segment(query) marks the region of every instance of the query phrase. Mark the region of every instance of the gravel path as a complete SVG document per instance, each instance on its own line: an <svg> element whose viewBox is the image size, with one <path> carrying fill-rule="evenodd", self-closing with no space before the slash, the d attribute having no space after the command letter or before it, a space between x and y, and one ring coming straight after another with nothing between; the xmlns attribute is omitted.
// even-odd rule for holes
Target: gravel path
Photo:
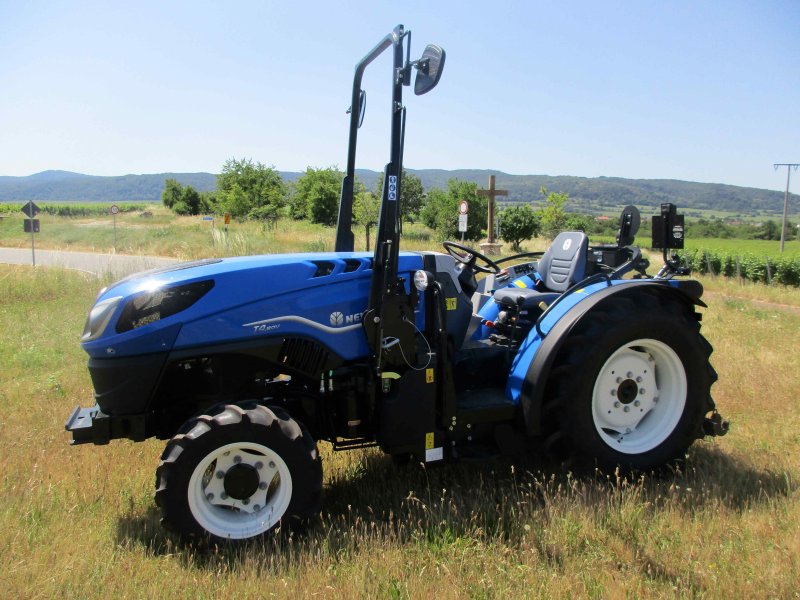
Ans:
<svg viewBox="0 0 800 600"><path fill-rule="evenodd" d="M109 273L115 277L121 277L136 272L177 263L178 259L150 256L125 255L108 253L74 252L64 251L42 250L36 249L35 254L37 266L59 266L79 270L100 276ZM0 248L0 263L28 265L32 264L31 249L9 248Z"/></svg>

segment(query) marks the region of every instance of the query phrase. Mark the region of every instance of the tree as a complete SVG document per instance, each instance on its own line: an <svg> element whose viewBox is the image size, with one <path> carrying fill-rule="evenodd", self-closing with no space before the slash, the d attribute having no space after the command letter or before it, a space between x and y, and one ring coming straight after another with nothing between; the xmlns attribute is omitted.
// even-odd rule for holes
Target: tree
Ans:
<svg viewBox="0 0 800 600"><path fill-rule="evenodd" d="M462 200L467 200L469 208L468 228L464 238L471 240L480 240L486 232L482 226L486 224L487 206L487 197L477 196L477 184L452 178L448 183L447 190L433 189L428 192L427 199L423 208L420 212L420 218L427 226L435 230L440 239L459 239L458 225L459 205Z"/></svg>
<svg viewBox="0 0 800 600"><path fill-rule="evenodd" d="M175 204L180 201L183 189L180 183L172 177L165 180L165 186L162 192L162 203L168 208L172 209Z"/></svg>
<svg viewBox="0 0 800 600"><path fill-rule="evenodd" d="M425 201L425 193L422 184L421 179L415 175L403 169L401 180L400 203L400 215L401 231L403 222L414 222L419 216L420 211ZM378 198L382 198L383 186L383 171L379 175L375 193Z"/></svg>
<svg viewBox="0 0 800 600"><path fill-rule="evenodd" d="M365 228L365 239L366 243L365 250L370 251L370 228L378 223L380 208L380 200L376 195L371 192L364 190L362 185L355 195L353 210L354 221Z"/></svg>
<svg viewBox="0 0 800 600"><path fill-rule="evenodd" d="M565 230L574 231L582 231L587 233L591 231L594 219L586 215L575 213L567 213L565 221Z"/></svg>
<svg viewBox="0 0 800 600"><path fill-rule="evenodd" d="M293 216L299 215L304 208L306 217L315 223L320 223L326 225L335 225L338 217L338 205L342 182L344 175L335 165L324 169L308 167L303 175L294 184L295 191L290 206L290 211Z"/></svg>
<svg viewBox="0 0 800 600"><path fill-rule="evenodd" d="M260 163L255 163L250 159L232 159L226 160L221 172L217 177L217 207L220 212L228 212L233 216L239 218L249 217L275 220L285 203L285 186L279 173L272 167L268 167Z"/></svg>
<svg viewBox="0 0 800 600"><path fill-rule="evenodd" d="M200 214L204 204L201 195L191 186L184 187L174 179L170 178L165 180L165 187L162 193L162 202L176 214L181 215L195 215Z"/></svg>
<svg viewBox="0 0 800 600"><path fill-rule="evenodd" d="M552 240L560 232L566 229L567 223L567 214L565 210L565 206L569 198L567 193L548 192L543 185L540 190L541 194L546 196L545 205L540 212L541 216L542 232L546 236Z"/></svg>
<svg viewBox="0 0 800 600"><path fill-rule="evenodd" d="M507 208L501 212L501 227L502 239L507 242L511 243L513 252L521 252L520 242L529 239L538 235L541 225L539 216L527 205L520 205Z"/></svg>

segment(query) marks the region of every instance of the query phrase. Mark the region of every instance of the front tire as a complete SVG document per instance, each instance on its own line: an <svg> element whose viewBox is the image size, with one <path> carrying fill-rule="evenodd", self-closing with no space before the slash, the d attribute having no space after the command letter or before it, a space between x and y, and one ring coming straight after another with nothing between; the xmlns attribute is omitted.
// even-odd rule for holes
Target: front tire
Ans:
<svg viewBox="0 0 800 600"><path fill-rule="evenodd" d="M701 334L698 316L684 305L663 294L640 293L632 297L612 297L585 316L567 338L552 370L548 389L550 401L544 407L545 424L549 433L547 446L558 459L575 459L578 465L595 465L608 472L618 467L625 471L647 471L667 465L683 457L693 442L704 435L702 425L706 414L715 407L709 391L717 376L709 361L712 347Z"/></svg>
<svg viewBox="0 0 800 600"><path fill-rule="evenodd" d="M191 419L183 429L187 433L177 435L167 444L156 474L156 502L162 511L162 524L185 540L209 540L216 542L254 538L274 529L282 523L293 522L309 517L319 510L322 482L321 462L314 442L307 430L281 409L252 404L248 406L229 405L213 416L204 415Z"/></svg>

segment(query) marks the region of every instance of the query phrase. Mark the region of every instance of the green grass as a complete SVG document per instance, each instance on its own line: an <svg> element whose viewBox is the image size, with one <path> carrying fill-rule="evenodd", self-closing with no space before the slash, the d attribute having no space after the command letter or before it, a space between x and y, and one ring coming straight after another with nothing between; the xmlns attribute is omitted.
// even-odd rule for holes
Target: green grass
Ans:
<svg viewBox="0 0 800 600"><path fill-rule="evenodd" d="M733 424L728 437L696 443L684 470L666 477L645 477L632 481L604 477L579 479L535 459L495 460L426 468L399 469L374 450L335 454L322 444L325 474L324 511L304 532L277 535L239 550L226 549L205 553L180 548L161 530L153 500L153 474L163 443L116 441L107 446L70 446L62 424L74 405L91 403L92 388L78 342L86 312L102 282L67 271L0 266L0 394L2 442L0 497L0 583L5 597L137 597L216 598L374 597L407 598L626 597L790 598L797 595L800 564L800 405L800 361L794 347L800 330L800 291L705 279L709 308L704 311L704 332L716 348L712 360L721 377L713 390L718 406Z"/></svg>

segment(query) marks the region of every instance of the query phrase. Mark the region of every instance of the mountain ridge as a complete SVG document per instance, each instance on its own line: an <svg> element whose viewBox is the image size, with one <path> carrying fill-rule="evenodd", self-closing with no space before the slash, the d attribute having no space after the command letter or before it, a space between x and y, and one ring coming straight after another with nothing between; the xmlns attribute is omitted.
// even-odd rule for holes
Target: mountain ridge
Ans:
<svg viewBox="0 0 800 600"><path fill-rule="evenodd" d="M502 201L542 203L540 188L570 194L570 209L590 212L599 212L626 204L650 205L671 202L685 209L705 209L747 213L782 212L784 192L716 183L705 183L668 179L632 179L608 176L590 178L564 175L515 175L488 169L406 169L421 179L425 189L446 187L448 180L454 178L466 180L487 188L490 173L496 175L497 189L507 189L508 195ZM180 173L130 174L114 176L98 176L59 170L47 170L27 176L0 176L0 202L27 201L159 201L165 178L174 178L183 185L191 185L199 191L212 191L216 186L216 175L206 172ZM358 169L355 173L368 189L374 188L380 175L377 171ZM800 213L800 196L790 193L790 213ZM287 183L296 180L303 173L281 170L281 175Z"/></svg>

